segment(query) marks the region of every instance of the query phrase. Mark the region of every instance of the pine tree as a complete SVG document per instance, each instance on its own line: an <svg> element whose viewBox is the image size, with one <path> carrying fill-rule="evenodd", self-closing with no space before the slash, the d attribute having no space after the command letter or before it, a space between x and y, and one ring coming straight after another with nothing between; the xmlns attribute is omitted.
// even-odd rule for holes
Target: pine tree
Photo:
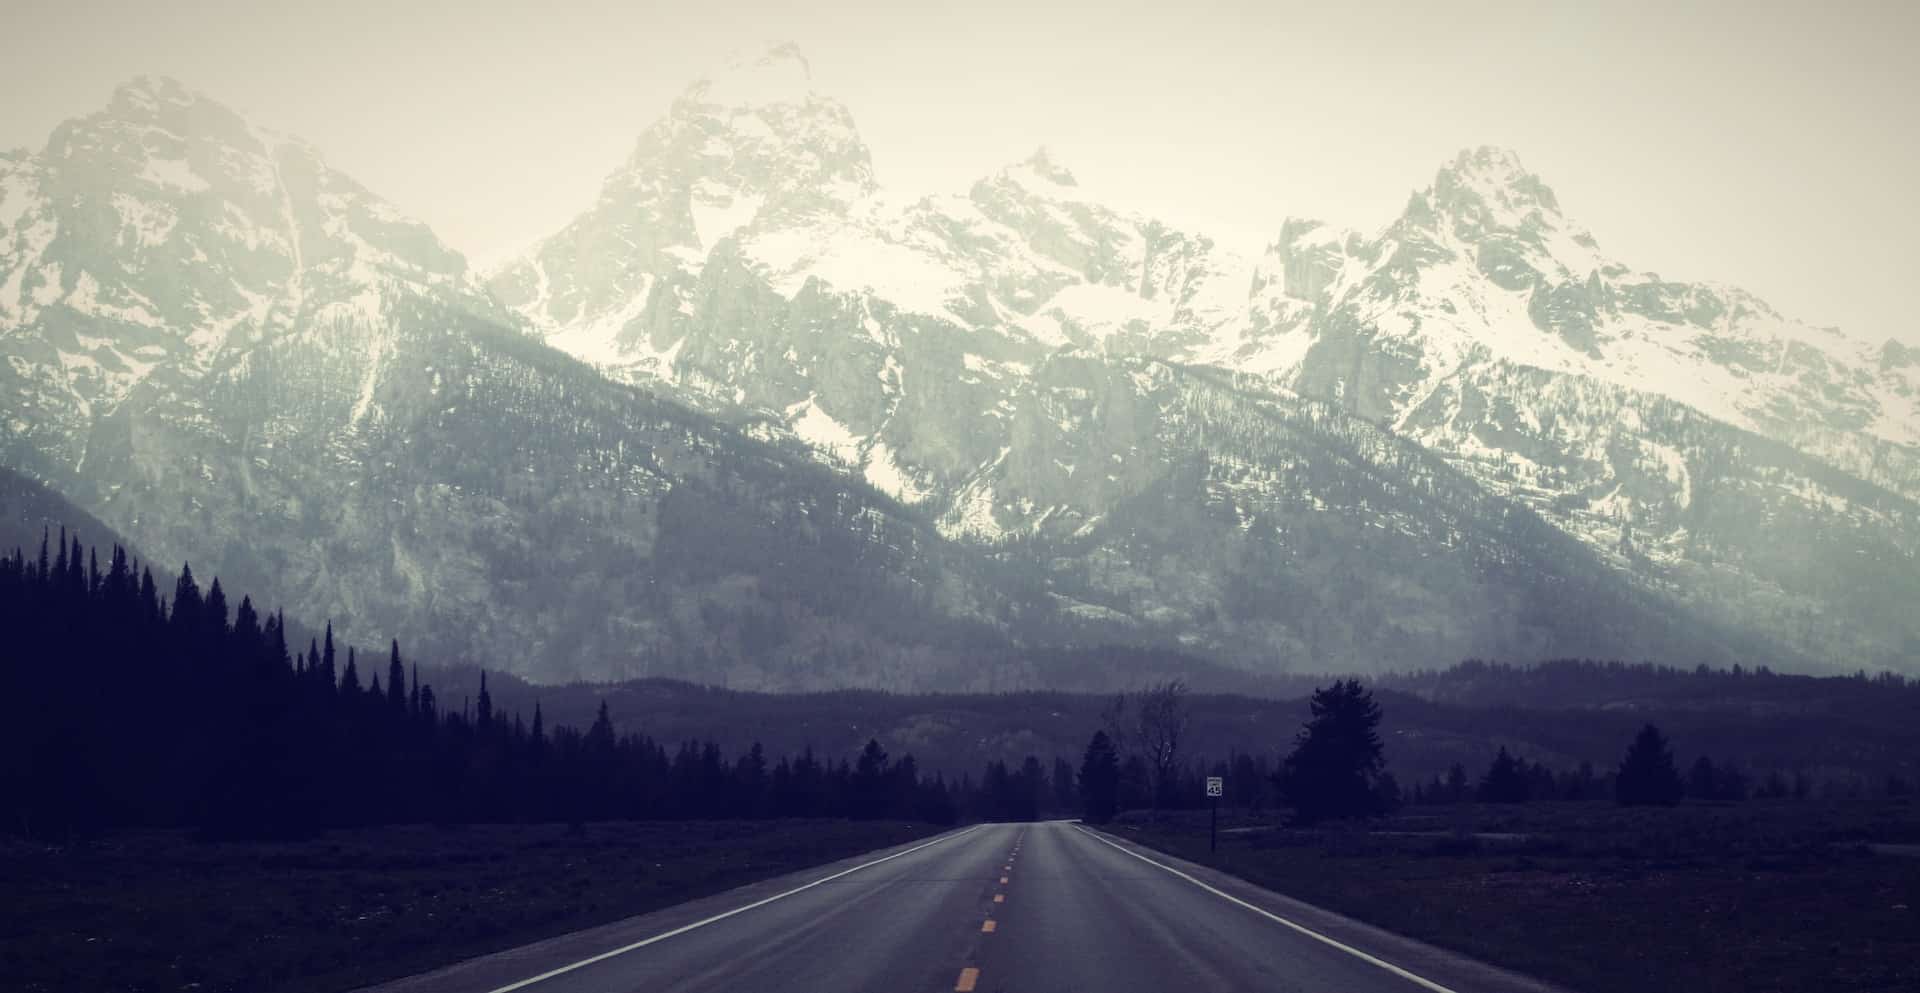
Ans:
<svg viewBox="0 0 1920 993"><path fill-rule="evenodd" d="M203 623L209 638L215 638L227 632L228 610L225 595L218 576L213 579L203 606Z"/></svg>
<svg viewBox="0 0 1920 993"><path fill-rule="evenodd" d="M153 579L150 569L142 569L139 598L145 618L150 622L157 622L163 618L163 614L156 585Z"/></svg>
<svg viewBox="0 0 1920 993"><path fill-rule="evenodd" d="M596 752L611 753L615 744L615 734L611 721L607 701L603 698L600 702L596 718L586 737L586 744Z"/></svg>
<svg viewBox="0 0 1920 993"><path fill-rule="evenodd" d="M854 796L852 814L857 819L874 819L883 815L886 801L885 779L888 766L888 756L876 740L870 738L860 754L853 775L852 787Z"/></svg>
<svg viewBox="0 0 1920 993"><path fill-rule="evenodd" d="M1616 781L1616 801L1627 806L1651 805L1671 806L1678 803L1684 791L1682 782L1667 741L1654 725L1648 724L1639 732L1620 765Z"/></svg>
<svg viewBox="0 0 1920 993"><path fill-rule="evenodd" d="M190 635L198 634L201 621L201 594L191 572L190 564L183 564L182 572L177 580L172 604L171 623L175 631Z"/></svg>
<svg viewBox="0 0 1920 993"><path fill-rule="evenodd" d="M249 596L244 595L236 612L233 631L243 662L252 663L257 659L261 652L263 632L260 626L258 616Z"/></svg>
<svg viewBox="0 0 1920 993"><path fill-rule="evenodd" d="M332 626L330 620L325 628L324 645L319 661L316 677L326 689L333 690L338 686L339 680L336 668L336 658Z"/></svg>
<svg viewBox="0 0 1920 993"><path fill-rule="evenodd" d="M269 632L266 637L268 661L284 669L291 668L283 610L275 613L273 618L269 623Z"/></svg>
<svg viewBox="0 0 1920 993"><path fill-rule="evenodd" d="M391 711L397 715L404 715L408 708L408 696L406 686L406 673L396 638L391 643L387 688L388 703Z"/></svg>
<svg viewBox="0 0 1920 993"><path fill-rule="evenodd" d="M1478 787L1478 799L1483 802L1496 803L1521 803L1529 800L1530 792L1527 779L1519 764L1509 753L1503 745L1498 751L1487 773Z"/></svg>
<svg viewBox="0 0 1920 993"><path fill-rule="evenodd" d="M1097 730L1088 743L1079 772L1079 789L1084 819L1092 823L1106 823L1117 813L1119 804L1120 762L1111 740L1104 730Z"/></svg>
<svg viewBox="0 0 1920 993"><path fill-rule="evenodd" d="M1310 701L1311 718L1296 739L1296 746L1274 777L1278 792L1293 806L1297 819L1308 823L1329 818L1364 816L1379 812L1376 780L1384 769L1383 745L1376 731L1383 712L1359 680L1344 680L1316 692Z"/></svg>

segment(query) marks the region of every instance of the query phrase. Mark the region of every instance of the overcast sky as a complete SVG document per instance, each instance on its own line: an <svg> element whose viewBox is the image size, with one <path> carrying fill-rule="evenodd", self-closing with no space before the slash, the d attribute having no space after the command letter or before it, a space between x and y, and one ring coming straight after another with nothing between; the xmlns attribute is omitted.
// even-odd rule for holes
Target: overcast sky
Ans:
<svg viewBox="0 0 1920 993"><path fill-rule="evenodd" d="M172 75L271 126L313 140L334 164L426 222L477 261L493 261L554 230L593 201L600 183L683 87L744 46L792 39L808 54L818 86L849 104L887 187L916 192L953 191L1044 143L1088 185L1127 205L1257 248L1292 213L1370 229L1386 221L1462 146L1511 146L1614 257L1668 277L1744 284L1792 315L1875 339L1920 340L1920 324L1908 315L1920 231L1919 4L1624 4L1419 4L1083 2L681 3L472 0L462 3L109 0L9 0L0 33L0 147L40 147L57 122L102 107L117 82L144 71Z"/></svg>

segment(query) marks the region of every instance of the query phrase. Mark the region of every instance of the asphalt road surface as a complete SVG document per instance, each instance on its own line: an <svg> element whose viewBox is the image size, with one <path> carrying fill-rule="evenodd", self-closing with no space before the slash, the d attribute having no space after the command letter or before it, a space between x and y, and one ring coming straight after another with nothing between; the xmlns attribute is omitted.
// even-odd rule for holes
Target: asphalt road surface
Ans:
<svg viewBox="0 0 1920 993"><path fill-rule="evenodd" d="M773 993L932 993L938 991L1065 993L1173 993L1177 991L1323 991L1334 993L1544 993L1549 986L1368 927L1228 877L1070 823L980 825L499 954L374 988L381 993Z"/></svg>

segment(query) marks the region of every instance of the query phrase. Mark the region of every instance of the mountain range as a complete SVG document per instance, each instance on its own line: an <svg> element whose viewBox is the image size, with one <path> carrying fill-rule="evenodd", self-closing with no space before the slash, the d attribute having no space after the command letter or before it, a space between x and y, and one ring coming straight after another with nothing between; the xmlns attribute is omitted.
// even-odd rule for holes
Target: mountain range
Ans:
<svg viewBox="0 0 1920 993"><path fill-rule="evenodd" d="M848 109L815 87L804 56L788 45L741 59L686 89L607 180L598 199L520 259L486 275L300 141L267 130L168 79L133 80L100 112L59 126L41 151L0 156L0 462L54 488L161 559L180 559L373 644L393 633L431 654L482 662L543 682L666 674L750 688L1003 688L1047 683L1043 648L1150 646L1254 672L1379 671L1482 657L1602 656L1808 669L1920 669L1920 351L1795 322L1739 288L1667 281L1611 259L1512 152L1478 147L1443 165L1393 222L1370 234L1294 218L1257 259L1089 195L1045 149L949 195L905 196L882 185Z"/></svg>

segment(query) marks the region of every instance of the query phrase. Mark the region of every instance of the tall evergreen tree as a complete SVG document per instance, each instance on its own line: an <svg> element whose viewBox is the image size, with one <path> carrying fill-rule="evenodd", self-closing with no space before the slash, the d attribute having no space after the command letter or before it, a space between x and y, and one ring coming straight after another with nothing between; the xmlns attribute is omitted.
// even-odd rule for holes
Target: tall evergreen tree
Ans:
<svg viewBox="0 0 1920 993"><path fill-rule="evenodd" d="M393 639L391 643L387 688L388 703L391 710L398 714L404 714L408 707L408 697L406 685L406 675L397 641Z"/></svg>
<svg viewBox="0 0 1920 993"><path fill-rule="evenodd" d="M1079 788L1083 818L1092 823L1106 823L1119 811L1120 761L1112 742L1104 730L1097 730L1091 738L1085 751L1079 773Z"/></svg>
<svg viewBox="0 0 1920 993"><path fill-rule="evenodd" d="M146 619L155 623L161 619L163 613L160 603L156 584L153 579L150 569L142 569L139 598Z"/></svg>
<svg viewBox="0 0 1920 993"><path fill-rule="evenodd" d="M191 635L199 632L201 621L201 594L190 569L190 563L185 563L176 584L170 620L175 631Z"/></svg>
<svg viewBox="0 0 1920 993"><path fill-rule="evenodd" d="M319 662L316 678L329 690L335 689L340 683L336 669L336 657L332 626L330 620L325 629L323 647Z"/></svg>
<svg viewBox="0 0 1920 993"><path fill-rule="evenodd" d="M1519 765L1503 745L1498 751L1478 789L1478 799L1483 802L1498 803L1521 803L1528 801L1530 793L1528 781Z"/></svg>
<svg viewBox="0 0 1920 993"><path fill-rule="evenodd" d="M208 637L213 638L227 632L228 608L224 592L217 576L211 582L203 607L203 623Z"/></svg>
<svg viewBox="0 0 1920 993"><path fill-rule="evenodd" d="M1377 732L1383 711L1357 679L1340 681L1315 692L1310 701L1311 718L1296 738L1296 746L1275 775L1276 790L1293 806L1297 819L1309 823L1329 818L1367 816L1380 812L1376 780L1384 769L1383 746Z"/></svg>
<svg viewBox="0 0 1920 993"><path fill-rule="evenodd" d="M1669 745L1663 734L1653 724L1647 724L1638 734L1628 750L1619 768L1615 785L1616 799L1622 806L1671 806L1678 803L1685 790Z"/></svg>
<svg viewBox="0 0 1920 993"><path fill-rule="evenodd" d="M873 819L883 816L887 795L885 778L888 768L888 755L876 740L870 738L860 754L853 775L852 787L854 792L853 816L862 819Z"/></svg>

